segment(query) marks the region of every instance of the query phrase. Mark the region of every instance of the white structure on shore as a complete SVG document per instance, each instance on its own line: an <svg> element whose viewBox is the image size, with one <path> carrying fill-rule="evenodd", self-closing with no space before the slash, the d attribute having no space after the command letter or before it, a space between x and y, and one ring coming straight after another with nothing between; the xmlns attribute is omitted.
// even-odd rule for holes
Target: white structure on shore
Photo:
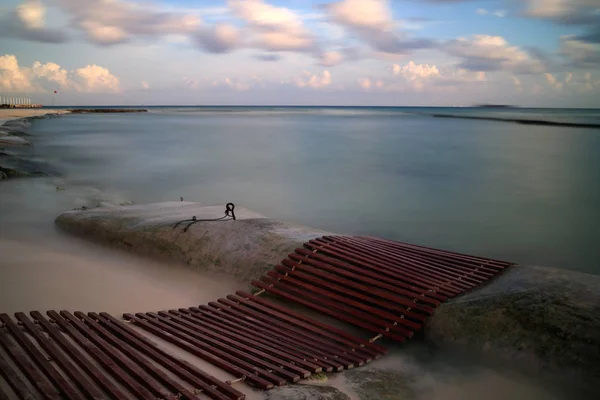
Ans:
<svg viewBox="0 0 600 400"><path fill-rule="evenodd" d="M0 99L0 106L21 107L33 106L30 98L26 97L15 97L1 96Z"/></svg>

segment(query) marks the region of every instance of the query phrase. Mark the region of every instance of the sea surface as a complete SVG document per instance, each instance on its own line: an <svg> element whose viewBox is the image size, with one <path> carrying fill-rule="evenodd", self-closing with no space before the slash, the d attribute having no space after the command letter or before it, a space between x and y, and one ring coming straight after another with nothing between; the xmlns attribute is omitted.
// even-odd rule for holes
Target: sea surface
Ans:
<svg viewBox="0 0 600 400"><path fill-rule="evenodd" d="M213 107L150 107L150 113L72 115L33 121L30 140L34 143L33 152L57 173L57 177L20 179L0 182L0 312L59 309L121 313L187 307L208 302L246 286L228 276L205 273L169 263L150 260L118 250L92 244L57 230L52 222L59 213L73 208L177 200L197 201L208 204L233 202L274 218L345 234L371 235L518 262L600 273L600 129L526 125L500 121L436 118L436 114L594 124L600 121L600 110L559 110L416 108ZM425 348L416 340L373 363L373 368L389 368L404 371L421 399L533 399L537 400L589 398L585 384L568 388L508 369ZM224 380L232 378L226 373L194 358L204 370ZM352 391L342 375L329 377L329 385ZM263 394L244 389L251 399L263 399Z"/></svg>
<svg viewBox="0 0 600 400"><path fill-rule="evenodd" d="M37 152L62 174L61 186L67 191L82 192L72 206L130 202L141 203L175 200L181 198L208 204L232 202L275 218L339 233L370 235L518 262L600 273L600 129L526 125L508 122L436 118L436 114L600 124L600 110L433 108L286 107L151 107L148 114L122 114L74 115L34 122L32 131Z"/></svg>

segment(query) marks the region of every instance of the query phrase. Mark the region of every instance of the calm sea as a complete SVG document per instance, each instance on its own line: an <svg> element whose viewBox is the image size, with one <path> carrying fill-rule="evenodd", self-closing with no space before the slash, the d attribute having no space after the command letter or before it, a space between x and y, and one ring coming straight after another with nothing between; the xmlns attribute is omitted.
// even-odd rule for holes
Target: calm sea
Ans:
<svg viewBox="0 0 600 400"><path fill-rule="evenodd" d="M171 107L151 107L148 114L74 115L34 122L32 131L37 152L63 174L57 185L65 189L60 207L127 202L143 203L183 199L208 203L234 202L274 218L340 233L371 235L523 263L567 268L600 274L600 129L525 125L507 122L436 118L432 114L517 118L600 124L600 110L482 109L455 108ZM53 203L51 191L35 199L40 205Z"/></svg>

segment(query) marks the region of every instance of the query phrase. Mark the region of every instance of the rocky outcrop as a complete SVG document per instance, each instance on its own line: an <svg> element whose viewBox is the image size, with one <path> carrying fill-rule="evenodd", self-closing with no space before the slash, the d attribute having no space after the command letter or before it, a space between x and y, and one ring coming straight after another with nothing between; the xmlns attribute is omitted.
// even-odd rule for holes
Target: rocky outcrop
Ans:
<svg viewBox="0 0 600 400"><path fill-rule="evenodd" d="M31 120L42 119L47 116L31 116L24 118L6 121L0 128L0 150L8 149L10 150L0 151L0 180L7 179L27 177L57 175L57 171L51 167L37 156L33 154L31 142L23 137L31 136L27 131L31 126Z"/></svg>
<svg viewBox="0 0 600 400"><path fill-rule="evenodd" d="M541 370L600 380L600 276L544 267L531 267L517 266L511 268L491 283L468 294L441 305L426 326L426 337L437 345L470 352L476 352L509 362L531 370Z"/></svg>
<svg viewBox="0 0 600 400"><path fill-rule="evenodd" d="M440 347L465 353L486 355L493 359L503 360L531 371L543 371L573 377L582 377L586 382L600 379L600 277L571 271L540 267L514 266L488 284L440 306L425 326L425 338ZM56 219L57 225L70 232L99 241L126 248L141 254L155 256L187 264L195 268L223 272L247 281L261 276L306 241L329 233L272 220L242 208L236 208L237 221L198 222L185 231L185 223L175 227L176 222L194 217L201 219L222 217L226 206L209 206L188 202L163 203L66 212Z"/></svg>
<svg viewBox="0 0 600 400"><path fill-rule="evenodd" d="M197 222L184 232L187 222L174 227L180 221L190 219L195 216L199 219L208 219L219 218L224 215L225 205L207 206L191 202L168 202L156 204L94 209L83 211L70 211L59 216L56 220L58 226L73 233L119 246L144 255L150 255L183 263L202 270L217 271L223 272L247 281L259 277L279 263L283 257L292 252L306 241L328 233L316 230L284 223L270 219L238 206L235 210L237 221Z"/></svg>
<svg viewBox="0 0 600 400"><path fill-rule="evenodd" d="M80 108L76 109L72 109L66 110L72 114L93 113L142 113L149 111L146 109L140 109L118 108L101 108L83 109Z"/></svg>

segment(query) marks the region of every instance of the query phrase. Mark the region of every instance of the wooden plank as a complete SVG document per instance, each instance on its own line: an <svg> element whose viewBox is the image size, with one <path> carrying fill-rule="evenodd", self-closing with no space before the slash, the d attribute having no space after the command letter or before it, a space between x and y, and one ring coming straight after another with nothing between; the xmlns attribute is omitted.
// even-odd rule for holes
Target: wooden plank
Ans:
<svg viewBox="0 0 600 400"><path fill-rule="evenodd" d="M144 319L128 314L122 316L127 320L132 321L137 325L149 332L193 354L228 372L233 374L258 387L265 390L272 389L275 385L260 376L254 374L258 371L255 371L252 367L245 369L229 361L233 359L226 354L221 358L222 354L216 355L204 349L207 348L201 342L195 341L188 341L170 333ZM282 380L277 382L283 384L286 382Z"/></svg>
<svg viewBox="0 0 600 400"><path fill-rule="evenodd" d="M243 306L237 302L229 299L219 299L218 302L237 310L254 318L273 325L287 330L290 337L298 340L299 336L314 338L313 346L319 346L323 351L327 351L335 358L344 364L345 368L354 368L355 364L361 364L366 361L357 354L348 354L346 351L347 349L341 346L336 343L330 342L323 338L316 336L312 336L308 333L302 331L286 322L265 315Z"/></svg>
<svg viewBox="0 0 600 400"><path fill-rule="evenodd" d="M182 379L202 390L204 394L214 399L226 399L243 400L245 395L223 382L202 371L190 363L166 352L158 347L158 345L127 326L120 321L106 313L102 313L99 315L95 313L89 313L90 317L100 322L122 340L136 348L138 351L142 352L167 369L175 373Z"/></svg>
<svg viewBox="0 0 600 400"><path fill-rule="evenodd" d="M413 259L431 262L439 266L448 266L464 272L472 272L476 271L476 275L489 278L494 276L499 270L477 263L465 262L448 257L435 255L425 252L402 248L396 248L387 246L379 242L359 237L353 237L352 239L363 243L367 243L373 247L385 250L390 253L404 256Z"/></svg>
<svg viewBox="0 0 600 400"><path fill-rule="evenodd" d="M455 266L451 266L447 264L439 264L428 261L420 260L414 257L409 257L405 255L391 253L385 249L374 245L370 243L366 243L348 238L335 240L331 242L355 249L363 254L395 264L400 263L398 267L404 269L410 266L414 270L424 273L430 276L452 280L458 280L465 284L471 285L471 287L475 287L479 285L487 279L486 277L481 277L470 275L474 270L465 271ZM325 240L333 240L329 238Z"/></svg>
<svg viewBox="0 0 600 400"><path fill-rule="evenodd" d="M325 338L333 343L345 353L350 352L354 352L360 355L360 360L367 356L370 360L381 353L368 347L361 346L361 344L368 344L368 341L364 341L346 334L342 335L331 327L325 324L320 324L316 321L308 318L298 318L292 310L287 310L283 307L276 308L270 307L261 302L254 301L256 296L240 295L239 292L234 295L227 296L228 299L237 302L246 307L250 307L270 317L287 323L290 325L311 333L319 337Z"/></svg>
<svg viewBox="0 0 600 400"><path fill-rule="evenodd" d="M164 317L154 313L145 313L149 316L158 320L167 326L169 326L194 338L202 341L213 346L218 349L237 355L240 359L244 360L280 376L290 382L298 382L302 378L307 378L311 375L309 371L299 368L285 361L261 351L241 343L234 344L236 342L222 335L216 334L209 329L187 322L176 316Z"/></svg>
<svg viewBox="0 0 600 400"><path fill-rule="evenodd" d="M444 250L436 249L429 247L422 246L400 242L390 241L390 240L366 236L359 236L395 247L414 249L418 251L442 255L446 257L452 257L456 259L466 260L476 262L484 263L489 266L494 266L502 269L514 264L509 262L487 258L475 256Z"/></svg>
<svg viewBox="0 0 600 400"><path fill-rule="evenodd" d="M71 384L59 373L51 362L46 357L27 337L13 320L6 314L0 314L0 321L3 322L14 338L18 342L31 358L34 363L41 369L53 385L55 385L64 399L78 400L83 398Z"/></svg>
<svg viewBox="0 0 600 400"><path fill-rule="evenodd" d="M406 339L406 337L390 332L383 326L376 327L366 323L362 320L347 314L334 311L329 307L331 303L326 301L320 301L318 304L311 300L307 300L300 297L295 293L286 289L280 289L274 286L275 283L267 280L263 281L253 280L252 285L259 288L288 300L298 303L321 312L325 314L373 332L382 334L382 335L403 343Z"/></svg>
<svg viewBox="0 0 600 400"><path fill-rule="evenodd" d="M405 273L401 271L390 271L389 269L381 268L372 262L362 257L356 257L345 252L311 241L310 243L305 243L306 247L312 250L316 250L327 255L338 259L347 263L351 263L374 272L376 274L383 275L392 279L391 283L396 284L404 282L412 286L418 287L420 291L430 291L441 294L449 298L455 296L460 293L460 289L444 287L443 283L425 280L415 274Z"/></svg>
<svg viewBox="0 0 600 400"><path fill-rule="evenodd" d="M292 317L301 321L307 322L323 330L333 334L340 338L344 338L350 342L355 344L355 347L362 347L371 354L376 355L386 354L388 350L384 347L352 335L338 328L307 317L288 308L279 305L271 301L250 294L242 291L237 291L236 294L241 297L257 303L261 305Z"/></svg>
<svg viewBox="0 0 600 400"><path fill-rule="evenodd" d="M322 278L327 281L335 282L341 285L374 295L381 298L403 305L408 309L420 311L422 314L413 313L412 318L424 322L428 316L432 315L435 309L427 305L416 303L410 298L399 296L389 291L380 289L371 285L369 286L333 273L324 271L322 269L316 268L304 262L300 263L289 259L281 261L284 266L308 273Z"/></svg>
<svg viewBox="0 0 600 400"><path fill-rule="evenodd" d="M158 382L174 393L167 393L167 398L172 398L181 399L196 400L197 396L176 380L173 379L164 372L155 366L145 357L130 346L113 335L106 329L97 322L93 320L82 312L75 312L74 316L81 320L99 336L101 337L138 365Z"/></svg>
<svg viewBox="0 0 600 400"><path fill-rule="evenodd" d="M324 331L320 331L311 325L301 321L298 321L287 315L267 308L257 303L253 303L242 297L233 295L229 295L227 299L234 302L242 312L250 313L260 315L264 315L268 321L275 321L274 323L282 324L292 332L294 338L300 333L307 334L321 339L321 342L331 350L335 356L348 360L360 366L366 362L370 362L374 356L367 350L342 338L338 338L338 340L332 340L329 333ZM313 327L313 331L309 330Z"/></svg>
<svg viewBox="0 0 600 400"><path fill-rule="evenodd" d="M413 312L406 307L402 307L397 304L386 299L382 300L377 296L373 296L374 292L362 286L363 292L353 290L356 285L350 282L348 286L338 285L334 276L329 279L321 279L318 269L314 275L303 271L302 265L296 266L287 266L277 265L275 268L278 273L287 274L293 278L298 279L347 297L351 297L369 303L394 314L402 315L419 325L418 330L425 321L427 317L426 315Z"/></svg>
<svg viewBox="0 0 600 400"><path fill-rule="evenodd" d="M24 380L22 380L20 376L16 370L0 355L0 376L2 376L18 397L23 400L37 400L38 398L34 393L28 386ZM8 399L8 395L6 395L6 399ZM2 393L1 388L0 393Z"/></svg>
<svg viewBox="0 0 600 400"><path fill-rule="evenodd" d="M337 354L335 350L328 347L321 338L316 338L313 342L311 337L301 332L297 332L284 325L272 323L263 319L257 318L253 313L252 315L237 305L237 303L222 299L219 303L213 302L209 302L208 306L213 309L232 316L242 321L248 321L258 329L280 335L279 337L288 342L293 341L302 346L308 346L313 345L312 349L322 357L332 360L334 368L338 371L343 370L345 366L343 361L337 358ZM348 364L352 364L352 361L348 361Z"/></svg>
<svg viewBox="0 0 600 400"><path fill-rule="evenodd" d="M0 389L0 400L10 400L8 396L8 393L3 390L1 386Z"/></svg>
<svg viewBox="0 0 600 400"><path fill-rule="evenodd" d="M48 334L52 340L60 346L78 365L81 369L94 379L95 382L114 400L120 400L127 397L124 392L115 385L111 380L106 377L102 371L95 366L59 332L57 328L52 324L38 311L31 311L30 316L38 322Z"/></svg>
<svg viewBox="0 0 600 400"><path fill-rule="evenodd" d="M266 335L261 331L256 329L253 331L241 324L236 324L220 317L219 315L214 315L196 308L197 311L193 311L191 309L170 310L169 313L177 312L179 315L183 315L194 320L211 321L214 325L223 329L235 329L238 334L246 338L255 340L259 343L277 348L281 352L292 358L299 360L297 364L302 365L313 373L319 373L323 371L323 367L315 356L303 352L297 347L290 346L288 342L278 340L278 336Z"/></svg>
<svg viewBox="0 0 600 400"><path fill-rule="evenodd" d="M306 263L321 269L344 276L348 278L372 285L412 299L417 300L416 304L421 303L436 307L444 301L448 299L448 297L395 280L387 279L380 274L374 272L327 256L323 254L315 253L303 248L297 248L295 254L288 255L294 261Z"/></svg>
<svg viewBox="0 0 600 400"><path fill-rule="evenodd" d="M342 253L349 257L355 257L369 262L375 265L380 269L394 273L413 274L418 279L424 282L434 283L440 287L456 289L461 293L475 286L464 282L458 281L451 277L434 273L422 268L419 268L411 264L394 262L387 259L380 254L374 253L361 249L357 249L342 242L328 242L317 238L314 242Z"/></svg>
<svg viewBox="0 0 600 400"><path fill-rule="evenodd" d="M422 328L419 324L403 319L401 315L396 315L383 311L379 309L331 292L314 285L274 271L269 271L267 275L276 280L275 286L280 287L284 284L286 288L293 287L300 293L305 293L305 297L315 299L315 296L332 300L335 308L342 311L351 312L355 315L360 315L361 319L376 325L387 326L406 337L411 338L418 329ZM403 326L391 326L395 323Z"/></svg>
<svg viewBox="0 0 600 400"><path fill-rule="evenodd" d="M278 330L274 329L270 330L265 328L260 325L243 320L244 316L241 318L237 318L222 310L200 305L199 307L192 307L188 309L180 309L181 312L190 312L192 317L196 317L200 315L215 319L232 327L237 326L242 331L247 334L254 334L269 343L275 343L279 347L285 349L290 352L300 355L311 361L315 362L322 367L327 372L331 372L335 369L336 371L343 370L343 366L336 362L328 360L327 356L317 354L313 349L297 341L293 341L285 334L279 334Z"/></svg>
<svg viewBox="0 0 600 400"><path fill-rule="evenodd" d="M34 325L32 321L23 313L15 313L15 318L20 321L27 331L62 370L67 377L75 384L88 399L98 400L106 398L99 389L94 386L71 362L59 349L54 343L44 335L39 327Z"/></svg>
<svg viewBox="0 0 600 400"><path fill-rule="evenodd" d="M403 270L387 264L371 257L368 257L358 252L354 252L348 249L317 239L308 243L320 251L349 262L369 268L375 271L395 278L399 280L406 279L413 284L438 291L444 290L454 295L461 293L463 287L455 287L451 285L445 280L424 276L417 271Z"/></svg>
<svg viewBox="0 0 600 400"><path fill-rule="evenodd" d="M139 399L152 398L156 396L130 376L112 356L119 356L102 340L92 335L80 333L79 323L71 323L56 312L50 309L46 314L68 334L80 346L84 349L107 371L120 383Z"/></svg>
<svg viewBox="0 0 600 400"><path fill-rule="evenodd" d="M168 313L164 311L157 313L164 317L178 317L194 326L202 326L229 339L252 346L271 355L279 357L282 360L300 368L309 373L306 377L313 373L320 373L322 368L290 353L283 351L273 341L269 344L261 342L258 338L254 338L239 334L240 330L236 327L234 332L227 328L222 328L218 323L208 320L204 320L192 317L183 313L171 309ZM300 369L297 373L301 373Z"/></svg>

